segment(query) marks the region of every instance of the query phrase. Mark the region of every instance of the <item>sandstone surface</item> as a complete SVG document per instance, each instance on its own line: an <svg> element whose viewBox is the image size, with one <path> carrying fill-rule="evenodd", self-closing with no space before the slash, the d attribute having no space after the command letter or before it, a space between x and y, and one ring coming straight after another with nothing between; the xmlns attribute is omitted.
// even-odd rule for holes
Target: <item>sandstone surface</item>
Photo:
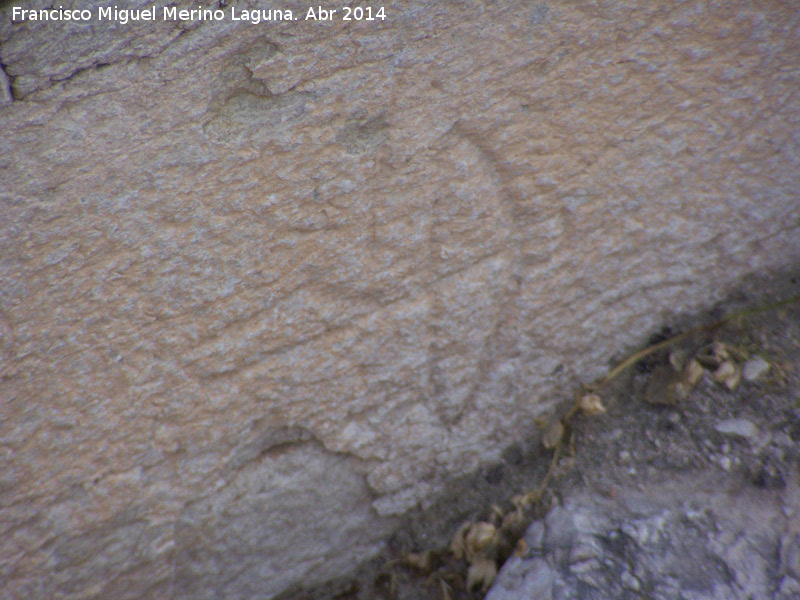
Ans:
<svg viewBox="0 0 800 600"><path fill-rule="evenodd" d="M6 598L264 598L341 575L377 552L400 514L435 497L448 481L500 456L504 448L530 430L535 416L605 370L608 361L678 314L711 306L747 275L796 264L800 255L800 43L796 10L789 2L681 2L667 8L649 2L387 2L382 22L304 21L309 4L286 1L300 20L251 24L233 21L12 22L10 3L0 8L0 61L4 70L0 149L0 573Z"/></svg>

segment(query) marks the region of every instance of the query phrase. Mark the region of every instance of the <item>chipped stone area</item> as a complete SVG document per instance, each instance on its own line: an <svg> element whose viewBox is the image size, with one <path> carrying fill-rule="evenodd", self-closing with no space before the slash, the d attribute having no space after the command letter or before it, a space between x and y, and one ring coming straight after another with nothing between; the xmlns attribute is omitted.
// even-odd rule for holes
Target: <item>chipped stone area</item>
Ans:
<svg viewBox="0 0 800 600"><path fill-rule="evenodd" d="M87 10L96 16L98 7L108 8L116 6L99 0L85 0L73 6L67 3L61 5L45 0L31 0L23 3L6 2L0 9L0 41L6 74L10 81L10 90L15 100L55 100L62 96L66 85L82 77L84 85L102 70L115 65L124 69L141 61L157 57L183 35L207 24L202 22L130 21L124 25L106 20L105 25L94 18L87 21L14 20L12 10L13 5L27 9L58 9L60 5L67 9ZM197 3L181 0L176 2L140 0L129 0L118 7L131 10L155 7L160 12L165 5L181 8L197 7ZM118 79L115 74L109 79Z"/></svg>
<svg viewBox="0 0 800 600"><path fill-rule="evenodd" d="M176 567L172 598L186 600L271 597L284 590L287 584L297 587L309 579L325 581L336 578L354 562L361 563L373 557L381 549L389 528L370 509L368 488L351 458L335 456L314 445L288 444L269 451L259 460L246 463L215 489L187 505L175 527ZM256 556L260 557L257 567L251 567L252 572L243 577L243 568ZM295 546L287 552L285 537L289 531ZM343 554L338 549L355 547L355 553ZM318 545L322 542L329 550L321 556Z"/></svg>

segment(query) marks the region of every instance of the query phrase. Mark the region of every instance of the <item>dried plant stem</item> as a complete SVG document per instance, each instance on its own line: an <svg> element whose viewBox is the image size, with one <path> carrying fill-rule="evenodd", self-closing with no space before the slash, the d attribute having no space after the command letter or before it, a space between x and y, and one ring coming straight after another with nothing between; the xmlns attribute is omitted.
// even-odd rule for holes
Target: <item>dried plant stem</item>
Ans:
<svg viewBox="0 0 800 600"><path fill-rule="evenodd" d="M800 295L779 302L757 308L738 311L710 324L699 326L637 352L632 355L612 370L598 383L588 386L589 391L596 392L615 378L628 368L650 355L663 349L667 348L680 341L697 333L714 330L731 321L752 315L776 309L789 304L800 303ZM571 418L577 411L574 405L565 419Z"/></svg>
<svg viewBox="0 0 800 600"><path fill-rule="evenodd" d="M536 496L541 499L558 462L560 458L563 446L563 437L556 446L547 472L535 491Z"/></svg>

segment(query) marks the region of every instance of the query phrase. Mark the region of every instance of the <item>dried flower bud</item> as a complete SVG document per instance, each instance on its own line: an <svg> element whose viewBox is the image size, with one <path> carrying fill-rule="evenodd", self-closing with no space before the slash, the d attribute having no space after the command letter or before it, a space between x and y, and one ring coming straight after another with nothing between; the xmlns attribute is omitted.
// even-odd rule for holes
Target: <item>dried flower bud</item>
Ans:
<svg viewBox="0 0 800 600"><path fill-rule="evenodd" d="M596 394L585 394L579 401L579 406L582 411L588 415L604 414L606 410L602 403L601 398Z"/></svg>
<svg viewBox="0 0 800 600"><path fill-rule="evenodd" d="M728 389L733 390L738 384L741 378L741 372L737 365L732 361L728 360L723 362L722 362L713 375L713 378L716 382L724 384Z"/></svg>
<svg viewBox="0 0 800 600"><path fill-rule="evenodd" d="M476 554L485 549L495 541L497 530L495 526L486 522L477 522L471 526L465 538L468 553Z"/></svg>
<svg viewBox="0 0 800 600"><path fill-rule="evenodd" d="M460 560L466 556L466 544L465 537L472 524L471 522L466 522L460 527L454 535L450 546L450 550L456 559Z"/></svg>
<svg viewBox="0 0 800 600"><path fill-rule="evenodd" d="M684 380L690 387L694 387L700 380L704 374L704 370L701 364L695 359L691 359L684 370Z"/></svg>
<svg viewBox="0 0 800 600"><path fill-rule="evenodd" d="M467 589L472 590L480 585L483 591L486 592L494 581L497 575L497 567L493 559L481 558L471 564L468 571L467 580Z"/></svg>
<svg viewBox="0 0 800 600"><path fill-rule="evenodd" d="M432 550L428 550L421 553L409 553L404 556L404 561L406 565L423 572L429 572L433 570L434 560L434 554Z"/></svg>

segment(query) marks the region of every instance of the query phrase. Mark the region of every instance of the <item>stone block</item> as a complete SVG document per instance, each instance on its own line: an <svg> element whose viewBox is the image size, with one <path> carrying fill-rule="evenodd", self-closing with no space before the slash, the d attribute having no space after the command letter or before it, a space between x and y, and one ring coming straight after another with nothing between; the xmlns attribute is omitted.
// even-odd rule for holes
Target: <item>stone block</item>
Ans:
<svg viewBox="0 0 800 600"><path fill-rule="evenodd" d="M126 23L13 20L9 3L0 8L0 42L5 100L0 107L0 452L0 554L6 594L28 598L197 597L204 588L229 598L271 597L297 584L322 582L375 555L398 515L436 495L448 480L497 459L505 448L531 431L533 418L603 371L612 356L643 341L669 318L715 304L748 275L796 264L800 250L800 107L795 10L786 4L685 2L668 8L636 0L582 5L565 2L386 3L383 22L304 21L307 4L288 0L298 20L249 23L225 19ZM103 2L80 3L95 14Z"/></svg>

